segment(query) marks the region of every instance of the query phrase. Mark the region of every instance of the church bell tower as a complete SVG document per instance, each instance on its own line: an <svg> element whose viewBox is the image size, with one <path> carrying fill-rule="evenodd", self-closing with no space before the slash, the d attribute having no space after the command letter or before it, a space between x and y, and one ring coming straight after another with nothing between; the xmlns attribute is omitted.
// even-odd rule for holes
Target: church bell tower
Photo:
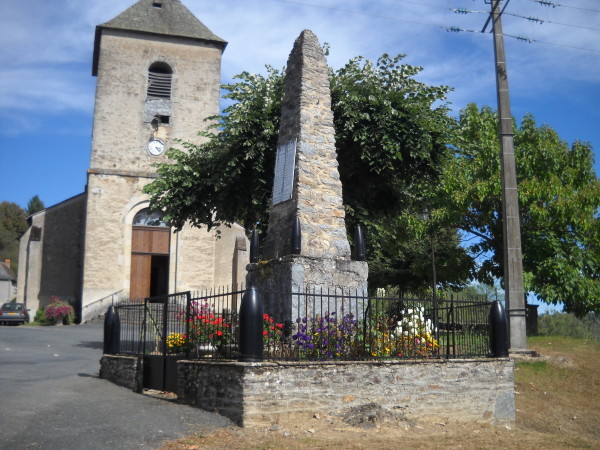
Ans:
<svg viewBox="0 0 600 450"><path fill-rule="evenodd" d="M133 298L164 294L186 288L213 285L214 268L186 273L181 261L200 253L213 257L214 239L201 238L196 234L201 230L185 230L174 235L160 213L148 209L148 196L141 190L156 177L154 164L166 161L165 154L175 139L198 143L197 132L206 127L205 118L219 113L220 66L226 42L214 34L178 0L140 0L110 21L96 27L92 73L97 79L90 166L88 176L82 290L82 315L84 319L93 308L93 304L115 295Z"/></svg>

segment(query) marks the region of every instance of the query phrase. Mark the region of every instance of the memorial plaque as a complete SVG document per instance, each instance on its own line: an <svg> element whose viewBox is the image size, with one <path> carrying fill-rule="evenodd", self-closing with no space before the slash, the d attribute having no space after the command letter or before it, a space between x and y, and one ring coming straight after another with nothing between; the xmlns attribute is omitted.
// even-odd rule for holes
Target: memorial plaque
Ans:
<svg viewBox="0 0 600 450"><path fill-rule="evenodd" d="M291 199L293 190L293 189L296 149L296 140L293 140L285 144L278 147L276 156L275 173L273 189L273 197L272 204L274 205Z"/></svg>

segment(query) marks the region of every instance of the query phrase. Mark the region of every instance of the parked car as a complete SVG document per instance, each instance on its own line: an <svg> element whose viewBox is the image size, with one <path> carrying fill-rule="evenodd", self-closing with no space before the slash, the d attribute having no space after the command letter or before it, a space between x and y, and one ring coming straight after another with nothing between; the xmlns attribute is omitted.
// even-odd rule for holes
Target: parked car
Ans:
<svg viewBox="0 0 600 450"><path fill-rule="evenodd" d="M29 313L24 304L20 303L8 302L9 303L4 303L0 309L0 325L21 324L28 323L30 319L29 317Z"/></svg>

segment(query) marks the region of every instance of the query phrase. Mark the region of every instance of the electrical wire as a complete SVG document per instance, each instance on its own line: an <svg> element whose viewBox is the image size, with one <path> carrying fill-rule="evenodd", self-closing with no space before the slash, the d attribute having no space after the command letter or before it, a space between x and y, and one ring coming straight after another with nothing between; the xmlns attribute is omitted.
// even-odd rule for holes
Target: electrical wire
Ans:
<svg viewBox="0 0 600 450"><path fill-rule="evenodd" d="M561 4L546 0L529 0L531 1L540 4L540 5L554 8L558 7L562 7L581 10L600 13L600 10L591 9L587 8L579 7L568 5Z"/></svg>
<svg viewBox="0 0 600 450"><path fill-rule="evenodd" d="M455 26L447 26L437 25L431 22L425 22L410 20L392 16L371 13L363 11L359 11L342 8L321 5L294 0L272 0L277 2L317 8L347 13L386 19L388 20L404 22L428 26L435 26L450 32L456 33L461 32L477 33L481 34L481 31L465 29ZM557 43L541 41L522 36L517 36L503 33L504 36L515 39L522 42L532 43L534 42L547 45L552 45L600 54L600 50L573 46ZM408 3L415 3L426 6L433 6L429 4L423 4L409 0L395 0ZM472 11L462 8L459 8L461 14L468 13ZM530 0L536 2L552 3L545 0ZM580 28L589 28L582 26L577 26ZM480 13L480 11L473 11L475 13ZM556 4L556 6L564 6L562 5ZM445 7L443 9L449 9Z"/></svg>

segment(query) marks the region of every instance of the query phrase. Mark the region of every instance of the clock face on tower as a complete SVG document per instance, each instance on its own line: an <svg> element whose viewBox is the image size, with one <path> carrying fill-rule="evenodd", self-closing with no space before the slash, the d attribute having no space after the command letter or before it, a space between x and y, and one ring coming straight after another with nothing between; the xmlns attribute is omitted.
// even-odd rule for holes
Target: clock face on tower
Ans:
<svg viewBox="0 0 600 450"><path fill-rule="evenodd" d="M159 156L163 154L165 149L164 143L161 140L157 139L151 139L148 143L148 145L147 150L150 155L155 156Z"/></svg>

